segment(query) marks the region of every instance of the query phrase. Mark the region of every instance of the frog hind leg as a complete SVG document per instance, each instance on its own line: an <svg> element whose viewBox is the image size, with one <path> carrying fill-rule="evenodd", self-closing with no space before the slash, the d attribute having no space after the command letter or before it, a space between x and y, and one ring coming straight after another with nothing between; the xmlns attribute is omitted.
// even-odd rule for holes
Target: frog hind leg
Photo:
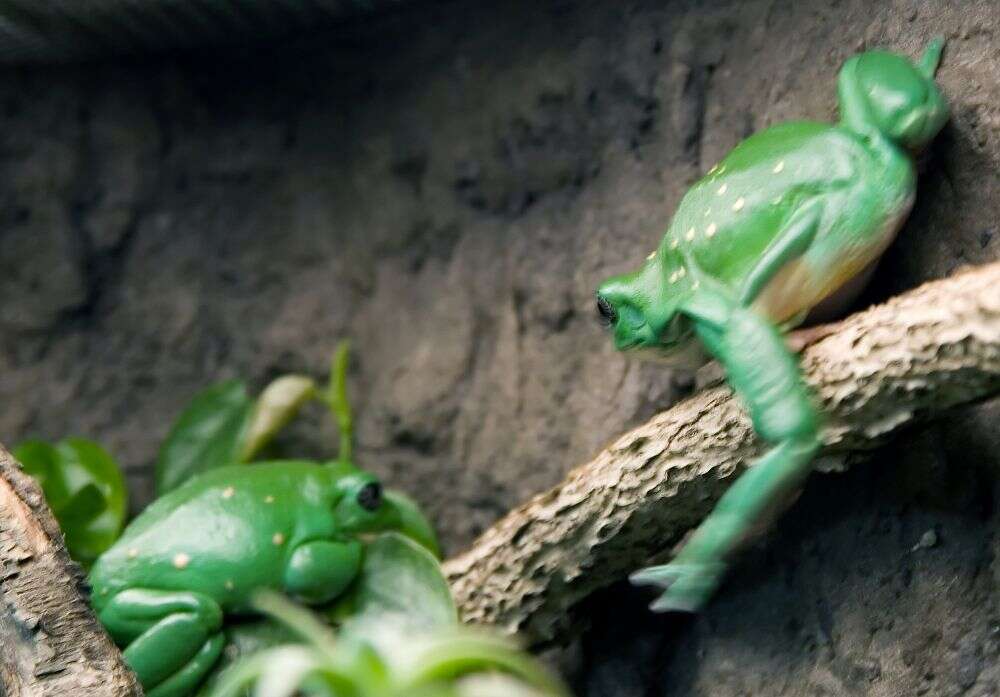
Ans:
<svg viewBox="0 0 1000 697"><path fill-rule="evenodd" d="M192 694L195 690L217 663L225 646L225 636L221 633L217 633L209 638L195 656L181 669L155 687L145 692L146 697L181 697Z"/></svg>
<svg viewBox="0 0 1000 697"><path fill-rule="evenodd" d="M785 269L791 262L800 258L806 253L816 236L822 213L822 204L819 199L814 199L808 203L804 204L780 230L761 256L756 265L750 270L739 289L739 305L748 306L756 300L781 271Z"/></svg>
<svg viewBox="0 0 1000 697"><path fill-rule="evenodd" d="M774 446L742 474L722 497L713 511L699 526L671 563L646 569L631 575L634 584L656 586L664 591L651 607L654 611L696 611L706 604L720 585L732 556L791 502L811 470L811 462L819 444L816 414L794 358L776 328L759 314L723 294L705 291L695 296L682 310L690 317L700 338L725 367L729 381L749 410L756 433Z"/></svg>
<svg viewBox="0 0 1000 697"><path fill-rule="evenodd" d="M136 674L148 697L183 697L191 692L216 663L223 649L222 611L217 602L206 595L194 592L135 588L118 592L100 612L100 620L118 644L124 646L123 655L126 663Z"/></svg>

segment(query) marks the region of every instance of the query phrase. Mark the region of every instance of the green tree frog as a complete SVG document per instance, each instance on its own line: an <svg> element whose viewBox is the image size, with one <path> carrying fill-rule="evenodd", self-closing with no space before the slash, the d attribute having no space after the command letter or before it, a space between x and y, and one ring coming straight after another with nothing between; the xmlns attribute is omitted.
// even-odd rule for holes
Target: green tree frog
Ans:
<svg viewBox="0 0 1000 697"><path fill-rule="evenodd" d="M432 527L405 498L385 491L374 477L341 460L328 465L295 460L219 467L193 478L157 500L130 524L118 541L97 560L89 575L93 606L104 626L123 649L126 662L136 672L149 697L179 697L190 693L217 662L224 645L223 620L226 616L252 613L251 595L260 588L278 590L311 605L326 603L345 591L361 570L365 535L394 529L437 552Z"/></svg>
<svg viewBox="0 0 1000 697"><path fill-rule="evenodd" d="M819 445L818 420L797 364L779 332L857 291L908 215L915 196L914 155L932 141L948 118L948 107L933 79L944 42L935 38L917 62L877 49L851 57L841 68L838 91L841 120L836 124L793 122L769 127L740 143L685 194L660 244L638 271L606 280L597 291L598 313L611 330L617 349L677 364L703 356L702 347L721 362L736 393L743 399L758 435L774 446L737 480L669 564L648 568L632 575L633 582L663 589L652 610L696 611L706 603L718 587L734 551L802 486Z"/></svg>

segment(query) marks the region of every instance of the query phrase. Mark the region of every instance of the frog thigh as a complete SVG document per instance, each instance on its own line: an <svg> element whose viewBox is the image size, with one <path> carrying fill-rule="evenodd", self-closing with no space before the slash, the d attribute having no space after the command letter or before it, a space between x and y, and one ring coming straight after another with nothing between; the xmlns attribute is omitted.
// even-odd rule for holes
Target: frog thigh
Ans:
<svg viewBox="0 0 1000 697"><path fill-rule="evenodd" d="M813 199L803 205L778 232L748 274L739 291L740 304L745 306L755 303L763 292L771 287L778 276L785 272L805 255L814 240L821 221L823 206L819 199Z"/></svg>

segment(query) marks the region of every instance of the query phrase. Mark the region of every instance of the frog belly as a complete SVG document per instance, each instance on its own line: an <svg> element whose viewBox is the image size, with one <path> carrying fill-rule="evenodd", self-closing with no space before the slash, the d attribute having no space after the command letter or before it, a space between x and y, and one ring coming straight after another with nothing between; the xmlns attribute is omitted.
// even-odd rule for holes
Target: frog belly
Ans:
<svg viewBox="0 0 1000 697"><path fill-rule="evenodd" d="M799 325L808 317L811 322L829 321L844 314L851 304L862 292L871 278L881 256L894 239L906 216L905 212L886 223L879 234L873 236L871 243L855 249L855 253L838 255L831 263L821 263L811 258L809 252L782 268L754 301L753 307L777 324L783 325L786 329Z"/></svg>

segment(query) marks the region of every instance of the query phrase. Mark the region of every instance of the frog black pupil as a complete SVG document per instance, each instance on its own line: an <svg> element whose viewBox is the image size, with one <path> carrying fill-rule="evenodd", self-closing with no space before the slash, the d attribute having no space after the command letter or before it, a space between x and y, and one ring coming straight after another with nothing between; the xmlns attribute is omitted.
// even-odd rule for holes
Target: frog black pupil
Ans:
<svg viewBox="0 0 1000 697"><path fill-rule="evenodd" d="M370 511L374 511L380 506L382 498L382 488L380 484L372 482L363 486L357 494L357 500L360 506Z"/></svg>
<svg viewBox="0 0 1000 697"><path fill-rule="evenodd" d="M609 327L616 319L616 313L614 309L606 299L600 296L597 300L597 308L602 324Z"/></svg>

